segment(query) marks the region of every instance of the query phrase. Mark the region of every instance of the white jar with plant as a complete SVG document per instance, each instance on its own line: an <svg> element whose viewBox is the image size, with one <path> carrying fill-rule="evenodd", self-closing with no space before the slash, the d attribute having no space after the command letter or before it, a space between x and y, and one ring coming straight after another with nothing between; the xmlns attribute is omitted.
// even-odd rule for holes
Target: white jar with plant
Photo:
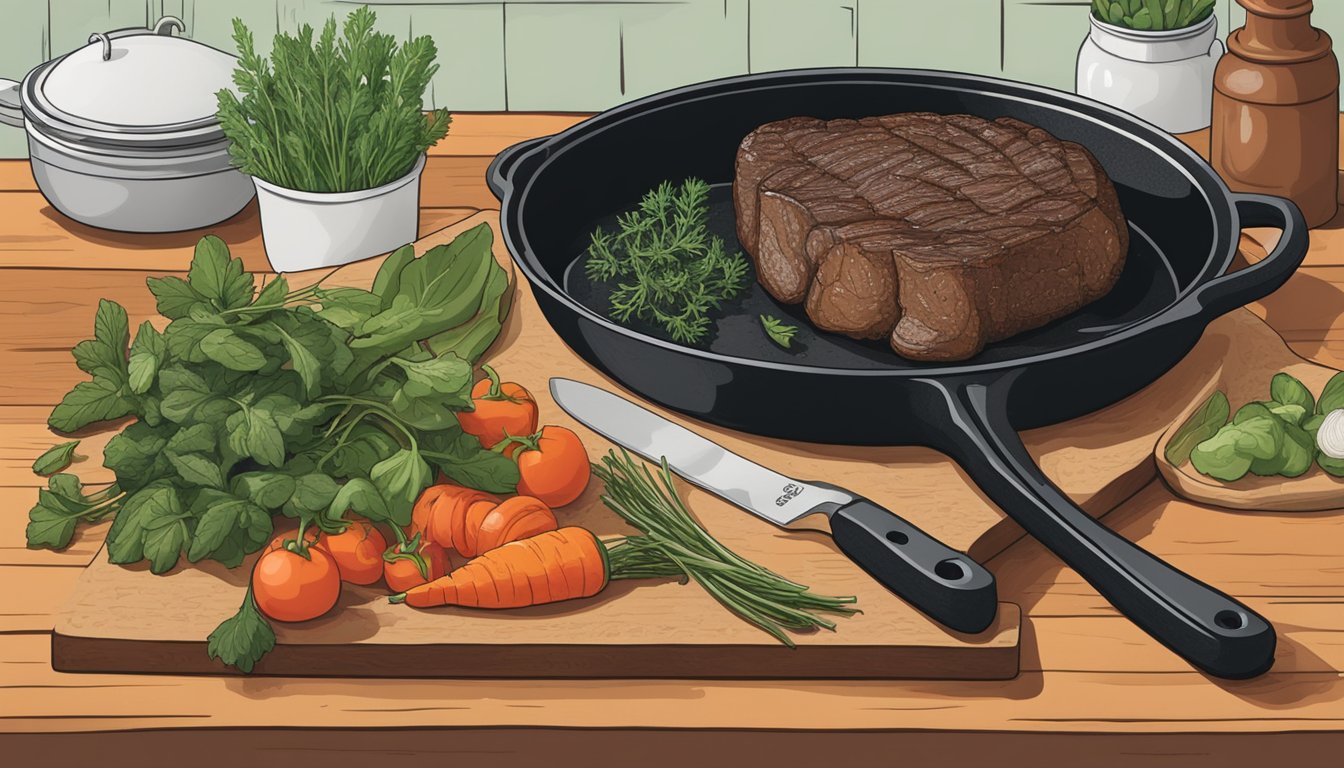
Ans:
<svg viewBox="0 0 1344 768"><path fill-rule="evenodd" d="M422 93L436 70L436 45L425 35L399 45L393 36L374 32L375 13L363 6L348 16L338 39L336 19L329 19L315 40L313 27L304 24L296 36L278 33L269 59L257 55L250 30L236 18L233 33L240 59L234 78L238 93L222 89L218 94L220 126L231 142L229 151L237 168L253 178L257 191L265 250L273 270L287 272L342 264L381 254L414 240L418 237L419 182L428 148L445 136L451 119L446 110L422 112Z"/></svg>
<svg viewBox="0 0 1344 768"><path fill-rule="evenodd" d="M1187 132L1209 127L1211 119L1212 88L1214 68L1223 52L1214 12L1215 0L1092 0L1089 34L1079 51L1076 74L1076 93L1117 107L1170 132Z"/></svg>

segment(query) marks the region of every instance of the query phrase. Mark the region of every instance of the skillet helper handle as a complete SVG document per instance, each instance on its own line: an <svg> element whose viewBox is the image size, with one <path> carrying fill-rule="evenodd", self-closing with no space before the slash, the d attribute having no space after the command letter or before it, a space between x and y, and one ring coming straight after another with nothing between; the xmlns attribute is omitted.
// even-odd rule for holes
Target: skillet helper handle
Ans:
<svg viewBox="0 0 1344 768"><path fill-rule="evenodd" d="M951 430L952 452L965 471L1001 509L1081 575L1119 611L1160 642L1205 672L1220 678L1239 679L1257 676L1271 667L1276 643L1275 630L1266 620L1236 600L1178 570L1114 532L1080 509L1044 475L1028 452L1007 417L1007 380L989 384L924 380L946 397L956 428Z"/></svg>
<svg viewBox="0 0 1344 768"><path fill-rule="evenodd" d="M1267 195L1232 193L1232 199L1241 220L1241 227L1275 227L1283 230L1278 243L1266 257L1258 262L1205 283L1193 296L1206 317L1217 317L1265 296L1285 283L1301 263L1309 247L1309 231L1300 209L1289 199Z"/></svg>
<svg viewBox="0 0 1344 768"><path fill-rule="evenodd" d="M989 627L997 613L997 591L993 575L970 557L949 547L885 508L861 498L835 509L830 518L833 539L842 551L877 581L941 624L959 632L978 633Z"/></svg>
<svg viewBox="0 0 1344 768"><path fill-rule="evenodd" d="M502 202L507 194L512 191L512 171L518 160L529 153L533 149L551 138L546 136L526 140L510 146L499 153L492 161L486 170L486 182L493 195Z"/></svg>

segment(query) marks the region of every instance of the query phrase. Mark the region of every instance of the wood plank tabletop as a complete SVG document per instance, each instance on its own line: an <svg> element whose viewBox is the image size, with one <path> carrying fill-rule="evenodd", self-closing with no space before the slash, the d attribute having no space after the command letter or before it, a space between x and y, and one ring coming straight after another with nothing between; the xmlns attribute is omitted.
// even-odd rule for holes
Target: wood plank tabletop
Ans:
<svg viewBox="0 0 1344 768"><path fill-rule="evenodd" d="M1274 669L1253 681L1224 682L1196 672L1116 613L1092 588L1034 541L1022 540L988 563L999 579L1000 598L1022 606L1022 674L1009 681L511 681L240 678L60 674L49 666L52 621L101 543L106 524L82 531L66 551L28 550L23 541L23 524L39 483L27 466L50 441L44 417L75 376L68 346L86 331L98 296L121 300L133 315L151 311L145 276L185 270L197 235L124 236L82 227L55 213L35 189L24 160L0 164L0 539L0 755L37 756L50 765L116 764L108 754L147 765L189 758L207 763L303 759L328 765L367 764L371 752L530 764L581 752L585 765L802 762L865 763L1041 763L1046 750L1085 752L1091 765L1132 765L1138 759L1184 766L1284 761L1297 765L1337 765L1344 748L1344 515L1337 513L1235 513L1179 500L1158 480L1104 518L1110 526L1176 566L1240 598L1279 627L1280 647ZM560 131L581 118L575 115L457 114L451 135L433 151L421 186L421 235L495 205L482 177L491 156L518 139ZM1308 261L1280 292L1252 306L1303 356L1337 368L1344 362L1344 214L1315 233ZM215 228L255 270L267 269L254 208ZM1276 232L1250 231L1251 246L1272 247ZM1207 149L1204 133L1184 137L1196 148Z"/></svg>

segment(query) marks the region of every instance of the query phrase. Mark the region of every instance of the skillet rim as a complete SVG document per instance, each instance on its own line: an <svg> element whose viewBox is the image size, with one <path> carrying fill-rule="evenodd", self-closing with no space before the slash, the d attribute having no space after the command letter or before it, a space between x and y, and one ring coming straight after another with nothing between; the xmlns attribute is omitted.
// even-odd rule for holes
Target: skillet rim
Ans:
<svg viewBox="0 0 1344 768"><path fill-rule="evenodd" d="M998 78L932 69L854 67L797 69L719 78L657 93L605 110L555 135L537 140L514 159L514 173L522 162L544 152L543 160L521 182L512 175L501 200L501 228L504 241L531 285L583 319L637 342L649 344L669 353L692 356L712 363L807 375L912 379L999 374L1106 350L1204 313L1198 294L1210 282L1227 274L1236 254L1236 240L1231 234L1240 231L1240 217L1229 188L1201 156L1174 136L1116 108L1060 90ZM574 300L540 263L525 227L512 221L521 218L535 181L572 146L602 138L602 133L631 119L702 98L721 97L736 91L821 85L840 82L906 85L1004 98L1065 113L1120 134L1176 168L1201 195L1214 224L1213 243L1195 277L1164 307L1124 327L1076 345L993 362L933 364L896 368L862 368L828 367L769 361L714 352L661 339L616 323ZM1228 228L1220 231L1220 213Z"/></svg>

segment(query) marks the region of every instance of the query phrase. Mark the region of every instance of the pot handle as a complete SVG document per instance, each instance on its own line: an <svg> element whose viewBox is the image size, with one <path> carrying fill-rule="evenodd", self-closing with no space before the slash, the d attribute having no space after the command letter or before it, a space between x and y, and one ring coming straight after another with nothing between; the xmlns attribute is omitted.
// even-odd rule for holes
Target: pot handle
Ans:
<svg viewBox="0 0 1344 768"><path fill-rule="evenodd" d="M1015 373L989 382L964 380L919 379L952 417L947 433L949 453L996 505L1083 577L1115 607L1146 632L1197 667L1217 677L1236 679L1256 676L1271 667L1276 641L1275 630L1266 620L1241 603L1164 562L1093 519L1052 483L1037 466L1008 419L1008 397Z"/></svg>
<svg viewBox="0 0 1344 768"><path fill-rule="evenodd" d="M1241 227L1278 227L1284 231L1274 249L1262 260L1242 269L1220 276L1202 285L1192 296L1204 317L1213 318L1268 295L1285 283L1303 261L1309 246L1309 231L1300 209L1291 201L1281 197L1253 194L1233 193L1231 197L1238 213Z"/></svg>
<svg viewBox="0 0 1344 768"><path fill-rule="evenodd" d="M22 128L24 124L20 91L20 82L0 77L0 124Z"/></svg>
<svg viewBox="0 0 1344 768"><path fill-rule="evenodd" d="M490 164L486 172L486 179L487 185L496 198L502 202L507 194L512 191L512 172L518 161L551 138L550 135L526 140L513 145L500 152Z"/></svg>

